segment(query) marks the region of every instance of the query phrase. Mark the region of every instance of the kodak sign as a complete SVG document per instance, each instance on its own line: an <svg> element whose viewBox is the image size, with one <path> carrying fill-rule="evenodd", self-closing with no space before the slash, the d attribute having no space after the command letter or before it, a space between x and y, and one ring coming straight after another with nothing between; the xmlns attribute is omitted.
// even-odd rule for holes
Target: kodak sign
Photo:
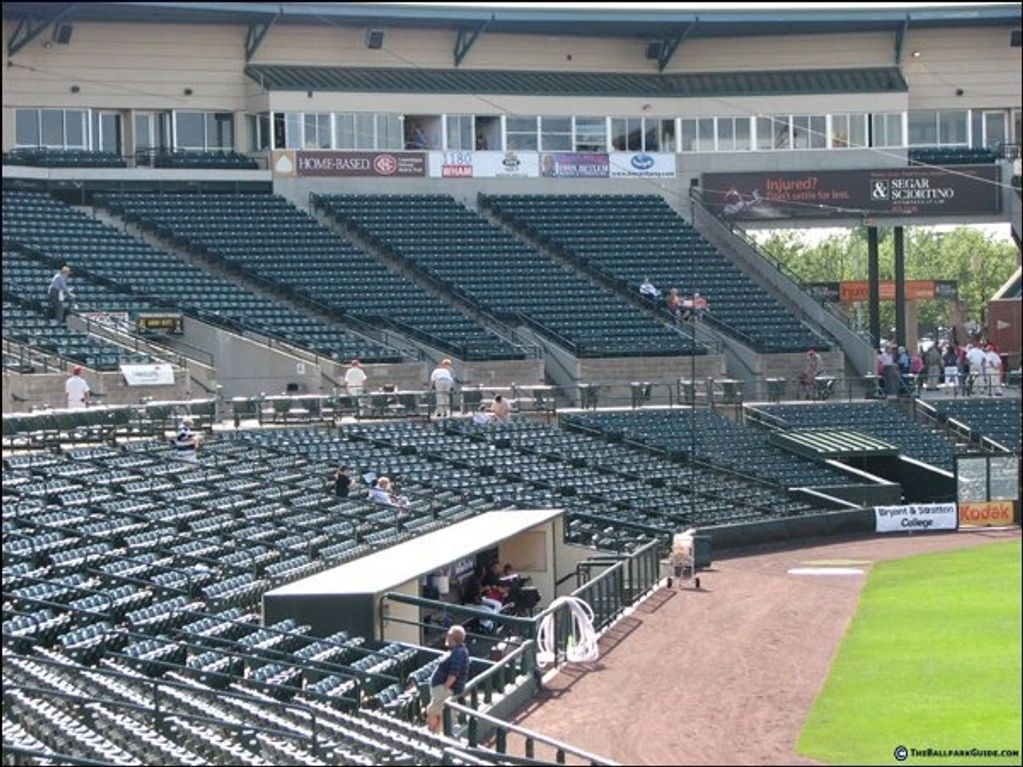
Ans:
<svg viewBox="0 0 1023 767"><path fill-rule="evenodd" d="M963 502L958 505L959 521L960 526L1004 526L1013 524L1013 501L996 501L994 502Z"/></svg>

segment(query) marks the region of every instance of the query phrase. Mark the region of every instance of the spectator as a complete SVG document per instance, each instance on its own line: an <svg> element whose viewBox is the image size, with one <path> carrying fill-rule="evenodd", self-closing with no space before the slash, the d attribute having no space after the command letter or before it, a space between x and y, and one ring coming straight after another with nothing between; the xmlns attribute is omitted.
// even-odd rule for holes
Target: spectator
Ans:
<svg viewBox="0 0 1023 767"><path fill-rule="evenodd" d="M1001 377L1002 361L994 345L989 343L986 348L985 359L985 370L986 378L985 387L988 394L993 394L997 396L1002 396Z"/></svg>
<svg viewBox="0 0 1023 767"><path fill-rule="evenodd" d="M334 481L334 492L336 497L341 498L347 498L353 481L350 475L350 468L346 465L342 465L336 470Z"/></svg>
<svg viewBox="0 0 1023 767"><path fill-rule="evenodd" d="M502 397L499 393L495 397L491 407L491 412L492 420L500 422L510 421L511 409L510 403Z"/></svg>
<svg viewBox="0 0 1023 767"><path fill-rule="evenodd" d="M476 150L481 151L486 151L488 148L488 142L486 136L482 134L477 134L476 139L475 146Z"/></svg>
<svg viewBox="0 0 1023 767"><path fill-rule="evenodd" d="M942 356L936 344L933 344L928 350L925 357L925 362L927 370L927 389L932 391L937 389L938 384L942 371L943 363Z"/></svg>
<svg viewBox="0 0 1023 767"><path fill-rule="evenodd" d="M893 346L888 345L883 347L879 359L879 365L884 383L884 391L886 396L898 396L899 388L899 378L898 367L896 363L895 350Z"/></svg>
<svg viewBox="0 0 1023 767"><path fill-rule="evenodd" d="M197 453L199 445L201 441L201 435L192 431L193 424L193 420L189 415L182 419L174 444L178 459L186 461L196 463L198 462Z"/></svg>
<svg viewBox="0 0 1023 767"><path fill-rule="evenodd" d="M421 123L417 121L413 125L412 137L408 145L408 149L415 149L419 150L426 149L428 144L427 139L422 127Z"/></svg>
<svg viewBox="0 0 1023 767"><path fill-rule="evenodd" d="M965 360L969 368L969 372L975 382L980 382L985 372L986 356L983 350L969 342L966 349Z"/></svg>
<svg viewBox="0 0 1023 767"><path fill-rule="evenodd" d="M954 344L949 344L944 347L942 358L942 362L944 369L944 384L950 384L958 390L959 384L959 363L957 355L957 350Z"/></svg>
<svg viewBox="0 0 1023 767"><path fill-rule="evenodd" d="M800 394L805 396L811 398L815 390L815 380L817 376L822 374L824 369L823 360L819 353L813 348L808 348L804 370L799 376L798 381Z"/></svg>
<svg viewBox="0 0 1023 767"><path fill-rule="evenodd" d="M65 384L65 407L69 409L83 409L87 407L91 391L89 385L82 376L83 368L77 365L72 368L72 376L68 378Z"/></svg>
<svg viewBox="0 0 1023 767"><path fill-rule="evenodd" d="M436 406L435 418L450 417L450 403L454 380L451 370L452 363L450 359L443 359L438 367L432 372L430 382L431 389L435 390Z"/></svg>
<svg viewBox="0 0 1023 767"><path fill-rule="evenodd" d="M347 392L349 395L356 396L363 394L367 376L362 367L360 360L353 358L344 378Z"/></svg>
<svg viewBox="0 0 1023 767"><path fill-rule="evenodd" d="M48 289L48 299L52 318L59 322L63 322L72 293L68 281L71 271L70 267L66 263L61 265L52 279Z"/></svg>
<svg viewBox="0 0 1023 767"><path fill-rule="evenodd" d="M906 349L904 346L899 346L898 350L896 363L899 369L900 374L904 376L911 374L911 361Z"/></svg>
<svg viewBox="0 0 1023 767"><path fill-rule="evenodd" d="M645 277L639 288L639 291L641 295L651 298L657 298L662 294L650 281L648 277Z"/></svg>
<svg viewBox="0 0 1023 767"><path fill-rule="evenodd" d="M397 506L397 503L392 491L391 481L388 477L384 476L378 478L375 483L370 489L368 499L373 502L386 505Z"/></svg>
<svg viewBox="0 0 1023 767"><path fill-rule="evenodd" d="M448 698L459 695L463 692L468 678L470 656L464 643L466 634L464 627L456 624L450 627L446 635L445 644L450 650L441 660L431 679L431 700L426 710L427 724L430 731L436 734L440 728L443 706Z"/></svg>
<svg viewBox="0 0 1023 767"><path fill-rule="evenodd" d="M666 298L666 307L668 311L676 321L681 320L682 300L677 289L678 288L671 288Z"/></svg>

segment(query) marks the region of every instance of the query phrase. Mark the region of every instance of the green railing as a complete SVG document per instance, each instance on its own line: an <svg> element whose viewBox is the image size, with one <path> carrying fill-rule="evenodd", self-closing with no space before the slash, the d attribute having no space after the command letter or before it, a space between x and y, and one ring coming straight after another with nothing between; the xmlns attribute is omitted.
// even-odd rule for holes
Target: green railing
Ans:
<svg viewBox="0 0 1023 767"><path fill-rule="evenodd" d="M524 757L528 760L535 760L535 744L540 743L554 750L556 763L565 765L567 756L571 755L590 765L616 765L617 763L528 729L473 710L448 699L445 706L444 717L448 720L451 710L469 718L469 737L468 744L470 748L476 748L479 744L475 736L478 731L473 728L473 723L481 722L493 728L495 735L494 749L498 754L507 755L509 733L521 736L524 741Z"/></svg>

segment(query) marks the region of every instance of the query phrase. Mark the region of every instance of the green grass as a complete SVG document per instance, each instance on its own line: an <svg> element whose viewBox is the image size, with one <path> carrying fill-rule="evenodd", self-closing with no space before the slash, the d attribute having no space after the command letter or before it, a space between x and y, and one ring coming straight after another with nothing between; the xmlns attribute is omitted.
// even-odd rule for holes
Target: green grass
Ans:
<svg viewBox="0 0 1023 767"><path fill-rule="evenodd" d="M810 712L797 746L800 754L830 764L1020 764L1021 730L1021 548L1019 540L946 553L927 554L875 565L860 597L859 608L838 650L828 678ZM897 745L918 749L1015 749L1017 757L952 756L939 758L911 755L902 763L893 757Z"/></svg>

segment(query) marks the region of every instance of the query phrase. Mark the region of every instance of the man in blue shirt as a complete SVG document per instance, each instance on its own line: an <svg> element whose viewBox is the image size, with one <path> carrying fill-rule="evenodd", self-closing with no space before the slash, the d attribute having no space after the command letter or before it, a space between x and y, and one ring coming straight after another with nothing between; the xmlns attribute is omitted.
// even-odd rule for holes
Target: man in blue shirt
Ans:
<svg viewBox="0 0 1023 767"><path fill-rule="evenodd" d="M470 657L464 643L466 635L465 629L460 625L453 625L448 630L445 642L450 650L442 659L431 679L431 699L426 711L428 729L436 734L440 729L443 707L448 698L459 695L464 691L468 676Z"/></svg>

